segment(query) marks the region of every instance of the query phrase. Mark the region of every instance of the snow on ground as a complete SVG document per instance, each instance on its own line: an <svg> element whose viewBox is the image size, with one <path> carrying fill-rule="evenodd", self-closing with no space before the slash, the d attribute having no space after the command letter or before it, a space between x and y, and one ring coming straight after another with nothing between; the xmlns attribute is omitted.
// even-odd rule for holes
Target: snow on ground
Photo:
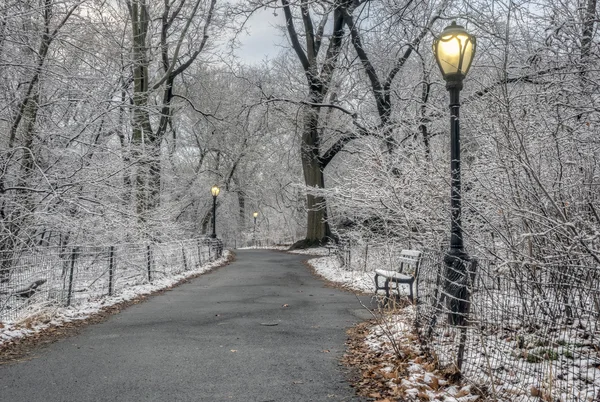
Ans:
<svg viewBox="0 0 600 402"><path fill-rule="evenodd" d="M221 265L229 259L229 251L225 250L221 258L210 263L178 275L153 280L152 283L132 286L123 290L118 296L107 296L72 307L63 307L51 306L35 311L25 319L11 324L0 324L0 347L10 341L34 334L52 326L60 326L64 323L85 319L99 312L104 308L135 299L140 296L147 295L168 288L185 279L204 273Z"/></svg>
<svg viewBox="0 0 600 402"><path fill-rule="evenodd" d="M369 371L365 372L364 365L360 365L364 375L382 378L380 385L383 391L374 394L374 399L379 402L383 402L400 399L406 401L470 402L480 400L480 396L475 393L475 387L449 383L443 373L438 372L430 354L424 353L421 349L414 325L415 314L413 305L389 311L376 311L377 323L368 327L368 334L364 340L368 347L369 352L353 350L353 354L364 354L357 359L368 360ZM309 260L309 263L319 275L348 289L363 292L374 292L374 272L359 270L354 271L344 267L338 258L333 255ZM581 390L575 399L562 395L559 401L568 400L595 401L597 397L594 393L600 385L600 369L595 362L585 362L575 359L573 350L569 350L568 358L559 356L556 361L549 361L555 366L551 368L555 373L561 361L571 367L590 367L586 376L583 368L580 381L577 385ZM522 386L516 390L514 379L495 376L496 391L507 390L505 397L499 396L498 400L531 400L537 388ZM487 348L486 352L492 361L503 362L509 371L510 361L505 360L514 354L515 346L497 339L488 343L497 349ZM530 367L531 378L521 371L521 382L534 382L537 365L532 363ZM561 386L563 379L573 386L574 378L554 378L553 387ZM480 354L479 343L467 346L467 353ZM468 376L472 380L477 380L478 376L471 371ZM446 353L457 352L446 346ZM328 250L322 249L318 254L324 254ZM483 375L485 370L481 367L479 375ZM310 249L309 254L316 254Z"/></svg>
<svg viewBox="0 0 600 402"><path fill-rule="evenodd" d="M319 256L327 256L331 254L330 250L324 247L318 247L320 248L300 249L287 251L294 254L310 255Z"/></svg>
<svg viewBox="0 0 600 402"><path fill-rule="evenodd" d="M259 249L274 250L287 251L289 248L289 246L250 246L246 247L238 247L235 249L240 250L248 250Z"/></svg>
<svg viewBox="0 0 600 402"><path fill-rule="evenodd" d="M454 402L473 402L479 400L479 396L472 393L470 384L465 386L452 384L445 378L444 374L438 371L434 362L421 348L414 330L414 307L411 305L397 311L393 314L381 315L378 320L378 324L374 325L365 341L381 362L373 367L370 375L382 377L385 389L381 392L394 400L411 401ZM391 399L380 399L381 402Z"/></svg>
<svg viewBox="0 0 600 402"><path fill-rule="evenodd" d="M373 292L374 288L374 272L369 272L353 270L344 267L336 256L327 256L327 249L323 249L325 254L321 254L323 250L319 249L319 255L325 255L325 257L318 258L309 260L309 263L317 273L332 282L339 283L343 287L352 290L363 292Z"/></svg>
<svg viewBox="0 0 600 402"><path fill-rule="evenodd" d="M373 376L380 378L381 396L373 398L378 402L389 402L393 400L447 402L472 402L480 400L469 385L464 386L449 383L443 374L438 371L430 356L421 350L414 329L414 309L412 305L392 312L381 311L376 312L377 322L370 327L364 341L369 351L359 357L365 359L375 356L369 364L369 371L363 371L363 375ZM151 284L133 286L125 290L118 296L106 297L75 307L51 307L33 313L30 318L13 324L0 324L0 347L5 343L15 339L33 334L51 326L59 326L64 323L84 319L100 311L101 309L167 288L182 280L205 272L224 263L230 253L226 251L221 259L181 275L156 280ZM291 253L318 256L308 261L315 271L324 278L349 290L369 293L374 291L374 271L352 270L344 266L336 255L330 255L328 248L315 249L290 251ZM286 250L286 246L280 247L275 246L266 248L281 250Z"/></svg>
<svg viewBox="0 0 600 402"><path fill-rule="evenodd" d="M363 372L363 375L371 375L382 378L382 385L385 389L379 395L386 395L393 399L387 399L383 396L373 398L380 402L390 402L399 398L406 401L459 402L474 402L480 398L472 392L470 387L451 384L445 379L443 374L437 371L430 358L420 349L414 327L414 309L411 305L392 313L377 312L378 322L371 327L365 341L370 351L376 356L380 362L372 361L371 372ZM332 255L309 260L309 263L319 275L348 289L361 292L374 292L374 272L370 271L351 270L343 266L339 259ZM327 253L327 249L319 250L320 255ZM307 254L315 254L312 248Z"/></svg>

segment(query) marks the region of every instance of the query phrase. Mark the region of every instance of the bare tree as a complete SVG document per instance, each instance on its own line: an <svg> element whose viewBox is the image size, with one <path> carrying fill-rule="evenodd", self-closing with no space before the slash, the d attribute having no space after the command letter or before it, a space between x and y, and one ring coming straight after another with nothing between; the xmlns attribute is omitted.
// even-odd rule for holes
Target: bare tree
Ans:
<svg viewBox="0 0 600 402"><path fill-rule="evenodd" d="M311 193L311 189L325 189L324 171L325 165L322 155L322 141L320 129L321 107L329 92L331 82L341 49L344 35L344 21L340 2L336 1L331 7L325 4L308 2L303 0L296 6L303 29L302 33L305 40L304 47L300 41L300 35L296 27L294 15L294 5L287 0L282 0L289 40L302 66L306 78L307 90L307 104L303 108L301 155L305 183L308 189L307 194L307 225L306 244L314 244L324 241L330 234L327 221L326 199L320 194ZM324 56L320 56L321 47L323 43L325 29L330 18L332 18L331 31L328 47ZM321 15L321 19L316 25L313 21L313 14ZM313 8L321 9L319 13L315 12Z"/></svg>
<svg viewBox="0 0 600 402"><path fill-rule="evenodd" d="M129 0L127 5L131 19L133 70L133 136L134 158L140 160L135 180L136 192L136 212L142 221L146 220L146 215L158 206L160 201L161 175L161 145L172 122L172 104L174 97L174 83L176 78L186 71L205 49L213 23L216 4L216 0L205 1L199 0L191 2L186 0L165 2L160 14L159 35L158 43L155 43L151 27L155 19L151 14L151 8L146 0ZM156 75L151 69L151 61L155 47L159 48L160 66L157 79L152 80ZM158 110L158 123L155 129L152 124L152 109ZM151 103L151 97L156 101L155 105ZM202 20L202 25L197 24Z"/></svg>

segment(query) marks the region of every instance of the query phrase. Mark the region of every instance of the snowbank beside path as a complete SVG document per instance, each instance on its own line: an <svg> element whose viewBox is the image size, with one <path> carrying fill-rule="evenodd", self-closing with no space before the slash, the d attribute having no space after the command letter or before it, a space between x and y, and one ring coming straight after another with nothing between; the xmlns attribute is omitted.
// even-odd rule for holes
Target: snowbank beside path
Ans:
<svg viewBox="0 0 600 402"><path fill-rule="evenodd" d="M374 290L374 272L355 271L344 268L336 257L321 257L309 261L309 263L317 273L332 282L341 284L345 288L354 291L372 293Z"/></svg>
<svg viewBox="0 0 600 402"><path fill-rule="evenodd" d="M355 338L354 344L350 341L349 351L345 358L346 363L360 368L363 378L355 385L359 394L369 397L379 402L390 402L395 400L418 401L424 400L438 402L473 402L479 400L479 396L474 393L470 385L463 386L449 383L435 367L431 358L421 351L414 330L414 307L410 306L388 312L380 311L374 312L378 322L367 325L364 337ZM374 293L374 272L354 271L344 267L336 256L327 256L328 249L304 250L299 254L324 255L307 261L316 273L348 290L364 293Z"/></svg>
<svg viewBox="0 0 600 402"><path fill-rule="evenodd" d="M515 379L507 381L499 375L493 378L495 388L489 397L490 390L485 385L490 383L483 370L479 377L471 375L462 382L453 382L451 372L440 370L434 354L422 344L416 333L414 305L401 301L372 311L376 320L362 324L350 330L349 350L344 362L361 370L363 377L354 384L361 395L371 398L377 402L406 401L467 402L492 400L513 401L549 400L551 394L541 391L546 384L538 385L538 372L544 368L538 361L523 361L526 357L510 349L515 345L508 340L503 343L501 338L489 343L485 355L489 361L503 362L505 369L513 372L513 366L527 367L518 374L519 384L526 384L518 387ZM597 401L600 379L598 363L573 358L575 346L588 347L584 340L574 339L565 343L571 348L562 347L564 357L549 355L549 373L558 372L559 364L568 365L569 377L562 375L552 379L548 389L553 389L556 401ZM345 289L370 293L374 290L374 272L355 271L343 266L336 255L313 258L308 262L319 275ZM479 339L469 339L466 349L478 353ZM328 249L310 250L305 254L327 254ZM561 391L568 388L560 382L566 382L575 388L567 392Z"/></svg>

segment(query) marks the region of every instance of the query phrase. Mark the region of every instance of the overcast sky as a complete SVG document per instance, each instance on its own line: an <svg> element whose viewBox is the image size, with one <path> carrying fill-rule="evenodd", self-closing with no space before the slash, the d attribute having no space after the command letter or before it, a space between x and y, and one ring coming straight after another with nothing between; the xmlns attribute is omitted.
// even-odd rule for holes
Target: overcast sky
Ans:
<svg viewBox="0 0 600 402"><path fill-rule="evenodd" d="M235 53L248 64L259 63L267 57L273 57L278 54L281 49L278 45L285 44L286 40L275 26L284 24L284 18L283 13L280 9L275 12L279 15L275 16L273 9L261 9L253 14L246 26L250 34L241 36L240 39L242 45Z"/></svg>

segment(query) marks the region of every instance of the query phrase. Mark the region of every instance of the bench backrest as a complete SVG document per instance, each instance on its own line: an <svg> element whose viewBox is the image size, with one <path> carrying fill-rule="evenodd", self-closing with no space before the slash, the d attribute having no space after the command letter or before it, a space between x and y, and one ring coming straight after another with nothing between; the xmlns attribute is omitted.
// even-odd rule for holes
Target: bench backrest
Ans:
<svg viewBox="0 0 600 402"><path fill-rule="evenodd" d="M398 272L407 273L413 273L414 276L418 276L418 270L420 266L421 260L422 252L417 250L401 250L400 256L398 258L399 265L398 268Z"/></svg>

